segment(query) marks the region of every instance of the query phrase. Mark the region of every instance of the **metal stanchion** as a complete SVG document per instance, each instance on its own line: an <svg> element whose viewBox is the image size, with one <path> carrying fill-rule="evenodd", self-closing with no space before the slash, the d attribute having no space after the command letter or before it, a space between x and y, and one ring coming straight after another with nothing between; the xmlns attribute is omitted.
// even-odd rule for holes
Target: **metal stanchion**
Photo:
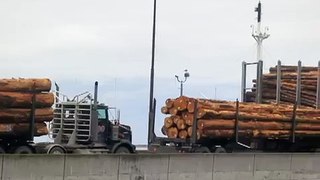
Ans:
<svg viewBox="0 0 320 180"><path fill-rule="evenodd" d="M262 84L263 78L263 62L261 59L259 62L258 60L257 69L257 82L256 101L257 103L261 103L262 101L262 90L263 82Z"/></svg>
<svg viewBox="0 0 320 180"><path fill-rule="evenodd" d="M282 61L278 60L277 69L277 77L276 92L276 103L279 104L280 104L281 98L281 62Z"/></svg>
<svg viewBox="0 0 320 180"><path fill-rule="evenodd" d="M241 87L241 101L244 102L246 101L246 63L244 60L242 63L242 72Z"/></svg>
<svg viewBox="0 0 320 180"><path fill-rule="evenodd" d="M299 107L301 104L301 67L302 69L301 65L301 61L298 61L297 74L297 79L296 83L297 81L296 88L296 98L297 106Z"/></svg>
<svg viewBox="0 0 320 180"><path fill-rule="evenodd" d="M316 108L319 109L320 105L320 61L318 61L318 67L317 82L317 87L316 102Z"/></svg>

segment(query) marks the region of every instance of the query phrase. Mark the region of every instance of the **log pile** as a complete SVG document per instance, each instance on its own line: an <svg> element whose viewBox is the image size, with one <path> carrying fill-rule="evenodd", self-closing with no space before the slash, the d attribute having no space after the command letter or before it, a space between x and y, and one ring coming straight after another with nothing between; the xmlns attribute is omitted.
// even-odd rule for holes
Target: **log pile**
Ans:
<svg viewBox="0 0 320 180"><path fill-rule="evenodd" d="M235 136L236 119L238 119L238 132L240 136L251 138L270 138L274 139L285 138L290 138L292 134L293 130L292 122L296 122L294 128L295 137L310 136L320 136L320 111L309 107L297 108L296 111L295 120L293 121L294 108L293 105L285 104L278 105L274 104L239 103L238 109L236 102L212 100L206 99L198 99L182 96L175 99L167 99L165 105L161 108L161 112L168 115L170 115L164 119L164 124L161 131L169 138L177 138L186 139L191 137L192 135L193 124L198 125L196 130L198 139L205 138L231 138ZM194 118L197 121L194 123Z"/></svg>
<svg viewBox="0 0 320 180"><path fill-rule="evenodd" d="M315 107L316 103L317 80L318 74L318 67L302 67L301 74L301 105L303 105L311 107ZM297 70L297 66L281 66L281 88L280 101L286 103L295 103L296 98ZM276 98L276 92L277 70L277 66L270 68L268 74L263 74L262 83L262 103L271 103L275 102ZM253 80L253 87L251 92L247 92L246 95L247 102L254 102L256 95L255 90L256 84L256 80Z"/></svg>
<svg viewBox="0 0 320 180"><path fill-rule="evenodd" d="M35 122L34 131L34 136L39 136L48 134L48 130L45 123L51 121L53 118L53 111L51 107L54 102L54 97L53 93L50 93L51 87L51 81L48 79L0 79L0 135L17 136L23 136L28 134L30 125L30 121L32 117L32 110L33 102L35 107L34 118Z"/></svg>

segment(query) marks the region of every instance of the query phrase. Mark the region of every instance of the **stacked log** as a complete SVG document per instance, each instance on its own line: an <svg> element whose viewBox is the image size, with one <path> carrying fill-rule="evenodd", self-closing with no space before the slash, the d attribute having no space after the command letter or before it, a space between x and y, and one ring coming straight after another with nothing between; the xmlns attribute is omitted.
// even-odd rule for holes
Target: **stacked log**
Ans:
<svg viewBox="0 0 320 180"><path fill-rule="evenodd" d="M316 93L317 89L318 67L302 67L301 72L301 105L312 107L316 107ZM297 72L297 66L281 66L281 88L280 101L286 103L295 103L296 97ZM270 68L268 74L263 74L262 81L262 103L274 103L276 99L276 92L277 70L277 66ZM253 86L252 91L246 93L246 101L251 102L255 101L256 94L255 86L256 88L256 80L253 80Z"/></svg>
<svg viewBox="0 0 320 180"><path fill-rule="evenodd" d="M238 122L238 135L249 138L271 138L275 139L284 138L290 138L293 132L296 137L311 136L320 136L320 110L304 106L296 109L295 118L293 121L294 106L289 104L279 104L281 105L271 104L239 103L237 109L237 102L212 100L206 99L198 99L182 96L175 99L166 99L166 105L161 109L162 113L169 115L169 116L165 118L162 132L170 138L177 138L186 139L191 137L192 135L194 125L198 126L196 130L198 139L205 138L231 138L235 137L236 121ZM294 127L292 126L294 121Z"/></svg>
<svg viewBox="0 0 320 180"><path fill-rule="evenodd" d="M23 136L28 134L30 126L31 119L34 118L35 123L34 128L34 135L39 136L48 134L48 130L45 122L50 122L53 118L53 110L51 107L54 102L54 97L53 93L50 93L51 87L51 81L48 79L23 79L0 79L0 135L17 136ZM34 105L34 117L32 117L32 108Z"/></svg>

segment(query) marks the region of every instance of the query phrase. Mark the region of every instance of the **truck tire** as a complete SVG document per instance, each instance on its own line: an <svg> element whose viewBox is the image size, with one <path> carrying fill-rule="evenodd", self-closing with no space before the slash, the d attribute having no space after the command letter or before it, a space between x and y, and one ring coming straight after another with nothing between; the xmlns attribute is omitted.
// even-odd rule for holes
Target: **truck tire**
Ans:
<svg viewBox="0 0 320 180"><path fill-rule="evenodd" d="M56 147L58 146L52 148L46 153L49 154L65 154L65 150L60 147Z"/></svg>
<svg viewBox="0 0 320 180"><path fill-rule="evenodd" d="M216 148L214 152L217 153L226 153L227 152L225 148L221 147L217 147L219 148Z"/></svg>
<svg viewBox="0 0 320 180"><path fill-rule="evenodd" d="M210 152L209 148L205 147L200 147L195 149L195 153L210 153Z"/></svg>
<svg viewBox="0 0 320 180"><path fill-rule="evenodd" d="M32 148L28 146L19 146L15 148L13 152L15 154L32 154L33 152Z"/></svg>
<svg viewBox="0 0 320 180"><path fill-rule="evenodd" d="M129 149L128 148L124 146L121 146L117 148L115 152L117 154L127 154L131 153Z"/></svg>
<svg viewBox="0 0 320 180"><path fill-rule="evenodd" d="M0 154L5 154L6 152L3 147L0 146Z"/></svg>

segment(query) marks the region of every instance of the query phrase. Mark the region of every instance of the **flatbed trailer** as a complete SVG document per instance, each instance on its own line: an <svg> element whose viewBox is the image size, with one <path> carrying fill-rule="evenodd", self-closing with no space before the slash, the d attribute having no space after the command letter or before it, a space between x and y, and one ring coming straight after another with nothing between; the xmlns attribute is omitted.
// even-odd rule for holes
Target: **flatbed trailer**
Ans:
<svg viewBox="0 0 320 180"><path fill-rule="evenodd" d="M252 138L240 136L239 131L244 129L239 129L239 121L241 121L238 116L239 112L239 102L237 101L236 119L234 129L234 136L228 138L216 137L209 137L197 139L196 135L197 125L197 118L193 116L192 136L186 139L176 138L169 138L157 137L154 131L156 102L154 99L153 103L153 107L149 117L148 144L149 151L157 153L175 153L179 152L186 153L206 153L247 152L314 152L319 150L320 146L320 136L297 136L295 132L296 118L296 111L297 105L294 106L292 114L292 125L290 138L276 138L270 137ZM197 114L197 100L195 106L195 110L194 114Z"/></svg>

